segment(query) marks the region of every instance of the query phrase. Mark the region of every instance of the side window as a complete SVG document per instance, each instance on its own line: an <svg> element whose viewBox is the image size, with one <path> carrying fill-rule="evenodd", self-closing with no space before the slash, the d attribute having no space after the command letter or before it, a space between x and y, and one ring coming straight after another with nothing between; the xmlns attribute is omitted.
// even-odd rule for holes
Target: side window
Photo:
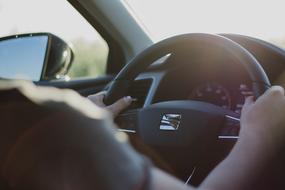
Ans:
<svg viewBox="0 0 285 190"><path fill-rule="evenodd" d="M108 54L108 46L106 42L94 28L70 5L68 1L64 0L27 0L23 1L15 0L0 0L0 21L1 25L0 32L0 37L11 35L26 33L47 32L58 36L70 44L74 52L74 61L67 75L72 79L84 77L97 77L105 74L106 65Z"/></svg>

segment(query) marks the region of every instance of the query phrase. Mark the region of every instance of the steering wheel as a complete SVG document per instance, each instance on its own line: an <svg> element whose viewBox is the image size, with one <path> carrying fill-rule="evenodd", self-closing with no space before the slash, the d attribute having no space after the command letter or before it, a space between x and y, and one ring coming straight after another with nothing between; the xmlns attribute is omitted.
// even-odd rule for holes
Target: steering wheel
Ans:
<svg viewBox="0 0 285 190"><path fill-rule="evenodd" d="M238 138L238 129L233 131L232 127L239 125L239 116L235 113L209 103L186 100L184 101L170 101L153 104L129 115L125 119L134 126L136 131L144 143L156 148L163 154L168 156L168 160L176 160L176 166L181 165L181 170L185 169L185 165L193 165L199 159L197 155L205 149L209 143L213 143L219 136ZM123 68L112 82L104 100L107 105L111 104L126 94L134 79L152 63L158 59L168 54L172 56L178 56L182 53L196 53L202 50L204 52L211 51L211 47L219 50L225 52L239 64L243 67L248 74L252 82L253 93L256 98L261 95L270 87L270 83L266 74L258 62L248 51L238 44L227 38L217 35L197 33L191 34L185 34L169 38L155 44L147 48L134 58ZM182 158L178 161L177 162L177 158ZM220 134L223 130L223 135Z"/></svg>

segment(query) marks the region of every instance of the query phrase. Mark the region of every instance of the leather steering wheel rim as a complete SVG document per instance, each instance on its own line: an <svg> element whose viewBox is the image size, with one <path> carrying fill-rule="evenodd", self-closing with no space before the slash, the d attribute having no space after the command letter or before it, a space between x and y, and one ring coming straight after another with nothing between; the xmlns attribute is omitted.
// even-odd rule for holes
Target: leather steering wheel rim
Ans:
<svg viewBox="0 0 285 190"><path fill-rule="evenodd" d="M265 72L258 62L251 53L244 48L240 45L233 41L225 37L217 35L212 34L196 33L189 33L168 38L157 43L147 48L139 54L132 59L119 73L111 83L104 100L105 105L109 105L126 95L130 86L137 76L156 60L168 54L174 54L182 49L186 47L189 51L197 46L206 48L209 46L214 46L221 49L221 50L225 51L237 60L237 63L241 64L248 74L252 82L253 92L254 96L258 97L261 95L271 86L268 78Z"/></svg>

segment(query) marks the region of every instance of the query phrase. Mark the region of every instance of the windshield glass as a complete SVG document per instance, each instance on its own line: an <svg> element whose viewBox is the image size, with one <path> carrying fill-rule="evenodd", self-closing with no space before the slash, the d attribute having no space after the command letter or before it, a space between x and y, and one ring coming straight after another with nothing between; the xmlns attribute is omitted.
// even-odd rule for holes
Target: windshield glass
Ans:
<svg viewBox="0 0 285 190"><path fill-rule="evenodd" d="M284 47L285 47L285 28L283 20L285 17L284 0L271 0L269 1L253 0L187 0L125 0L125 1L129 8L137 17L145 27L154 41L157 41L177 34L198 32L207 33L233 33L247 35L273 42Z"/></svg>

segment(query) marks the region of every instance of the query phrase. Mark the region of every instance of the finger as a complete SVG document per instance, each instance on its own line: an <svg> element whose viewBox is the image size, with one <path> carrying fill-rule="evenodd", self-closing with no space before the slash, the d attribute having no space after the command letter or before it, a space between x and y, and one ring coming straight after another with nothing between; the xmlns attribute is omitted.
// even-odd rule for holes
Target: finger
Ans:
<svg viewBox="0 0 285 190"><path fill-rule="evenodd" d="M132 101L132 98L130 96L126 96L128 97L125 97L117 101L113 104L107 107L107 109L113 113L114 117L118 115L119 113L130 105L131 105Z"/></svg>
<svg viewBox="0 0 285 190"><path fill-rule="evenodd" d="M249 96L245 98L245 101L242 109L242 113L246 110L252 105L253 105L254 101L254 97L253 96Z"/></svg>
<svg viewBox="0 0 285 190"><path fill-rule="evenodd" d="M249 96L245 98L245 101L244 105L250 105L254 103L254 97L253 96Z"/></svg>
<svg viewBox="0 0 285 190"><path fill-rule="evenodd" d="M284 99L284 91L283 87L279 86L272 86L272 87L268 89L265 93L256 100L257 103L262 102L266 102L270 104L278 100L279 100L280 97L283 97Z"/></svg>
<svg viewBox="0 0 285 190"><path fill-rule="evenodd" d="M103 101L106 93L105 91L101 92L100 92L96 94L90 95L87 97L88 99L92 101L92 102L98 106L103 107L105 107L106 106Z"/></svg>
<svg viewBox="0 0 285 190"><path fill-rule="evenodd" d="M278 86L277 85L273 86L266 91L265 94L266 95L280 95L284 96L284 88L282 86Z"/></svg>

